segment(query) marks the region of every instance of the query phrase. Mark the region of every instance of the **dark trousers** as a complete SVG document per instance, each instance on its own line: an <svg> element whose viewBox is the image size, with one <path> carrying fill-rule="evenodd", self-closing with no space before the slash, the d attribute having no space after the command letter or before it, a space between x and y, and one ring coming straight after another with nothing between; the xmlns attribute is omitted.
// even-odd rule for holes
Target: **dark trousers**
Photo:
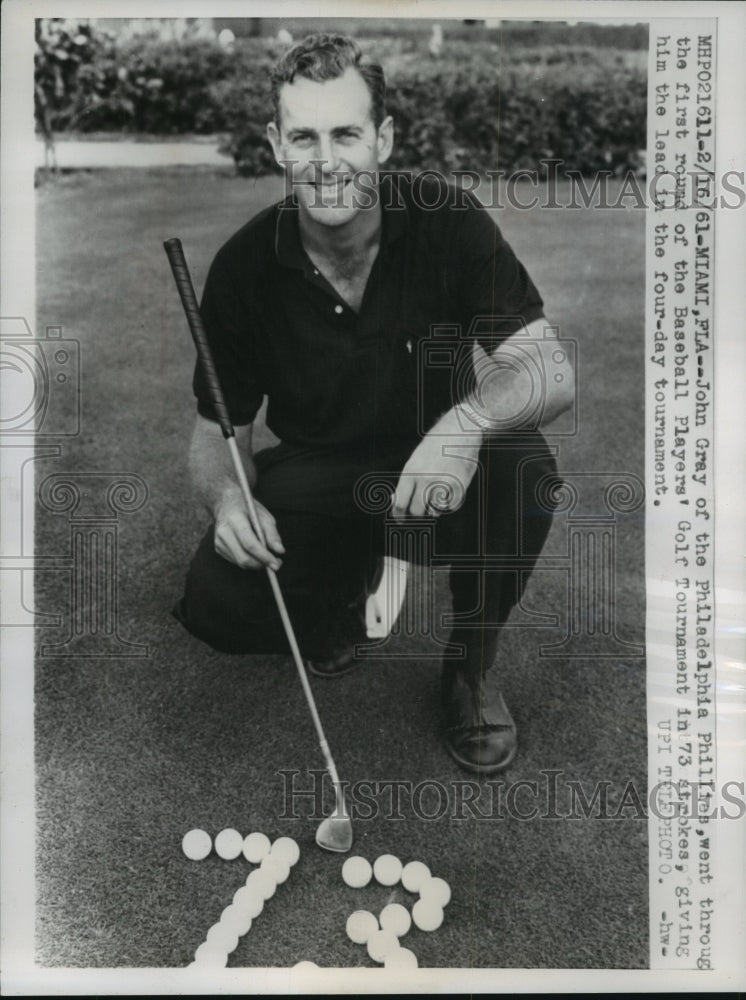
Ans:
<svg viewBox="0 0 746 1000"><path fill-rule="evenodd" d="M391 494L408 454L383 456L374 462L336 452L294 448L283 444L256 455L258 477L254 494L274 515L286 552L277 576L302 653L314 659L328 656L337 640L365 642L364 601L385 549L387 528L385 505L369 499ZM454 612L465 617L452 631L451 641L466 645L466 666L488 670L494 660L500 628L521 596L550 528L552 512L537 501L536 487L542 478L556 475L556 462L538 431L509 441L495 437L480 452L478 468L460 510L439 516L432 527L432 550L440 564L453 564L449 576ZM184 596L173 613L191 633L219 651L234 653L287 653L289 649L265 572L240 569L215 553L213 526L203 538L189 567ZM513 557L511 568L494 568L495 557Z"/></svg>

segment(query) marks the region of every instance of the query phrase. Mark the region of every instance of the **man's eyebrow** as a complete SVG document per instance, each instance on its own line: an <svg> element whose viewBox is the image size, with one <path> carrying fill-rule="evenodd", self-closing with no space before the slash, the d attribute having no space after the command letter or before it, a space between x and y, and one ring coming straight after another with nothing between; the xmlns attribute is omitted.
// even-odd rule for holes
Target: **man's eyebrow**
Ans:
<svg viewBox="0 0 746 1000"><path fill-rule="evenodd" d="M300 136L313 135L317 135L316 128L299 126L294 128L290 128L287 133L289 138L295 138ZM356 124L351 124L347 125L341 125L331 129L331 135L353 132L361 134L363 130L361 126Z"/></svg>

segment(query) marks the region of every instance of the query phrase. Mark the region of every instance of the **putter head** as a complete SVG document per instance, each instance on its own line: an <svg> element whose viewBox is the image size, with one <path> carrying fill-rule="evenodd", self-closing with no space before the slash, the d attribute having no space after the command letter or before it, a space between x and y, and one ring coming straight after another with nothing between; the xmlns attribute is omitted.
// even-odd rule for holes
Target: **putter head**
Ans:
<svg viewBox="0 0 746 1000"><path fill-rule="evenodd" d="M324 819L318 828L316 835L316 844L326 850L341 853L345 853L350 850L353 842L352 824L348 816L335 814Z"/></svg>

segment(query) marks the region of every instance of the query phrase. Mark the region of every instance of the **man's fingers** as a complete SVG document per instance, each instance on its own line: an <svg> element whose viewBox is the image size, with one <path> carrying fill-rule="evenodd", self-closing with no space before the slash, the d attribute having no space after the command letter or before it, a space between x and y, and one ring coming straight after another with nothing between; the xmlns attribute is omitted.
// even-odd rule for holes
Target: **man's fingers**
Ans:
<svg viewBox="0 0 746 1000"><path fill-rule="evenodd" d="M399 520L403 519L406 515L410 506L410 501L415 485L413 478L402 475L399 480L394 494L392 500L392 513L395 519Z"/></svg>
<svg viewBox="0 0 746 1000"><path fill-rule="evenodd" d="M263 507L257 505L257 510L267 545L267 548L278 554L285 554L285 549L277 529L274 517Z"/></svg>
<svg viewBox="0 0 746 1000"><path fill-rule="evenodd" d="M216 527L215 538L215 547L218 554L242 568L253 569L270 566L277 571L281 564L276 555L261 543L255 534L247 518L234 515L230 519Z"/></svg>
<svg viewBox="0 0 746 1000"><path fill-rule="evenodd" d="M412 517L421 517L428 513L425 506L424 497L427 485L426 481L418 479L412 494L409 505L409 512Z"/></svg>

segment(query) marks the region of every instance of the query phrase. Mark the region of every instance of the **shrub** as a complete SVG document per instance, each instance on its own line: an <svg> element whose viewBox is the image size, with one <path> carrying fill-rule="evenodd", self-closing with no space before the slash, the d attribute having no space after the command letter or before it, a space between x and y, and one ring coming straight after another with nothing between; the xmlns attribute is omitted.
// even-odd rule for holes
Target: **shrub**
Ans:
<svg viewBox="0 0 746 1000"><path fill-rule="evenodd" d="M483 35L480 40L449 38L439 58L430 57L425 39L407 35L358 40L364 51L374 53L384 65L389 87L388 105L395 122L396 140L391 166L398 169L491 170L541 169L541 159L563 159L566 168L588 173L638 167L637 156L646 143L646 77L644 53L561 45L499 45ZM231 154L240 174L258 175L276 168L264 130L270 111L269 72L282 47L275 39L243 38L228 51L211 38L193 37L177 41L147 35L119 41L84 24L56 21L46 22L46 41L37 49L37 91L44 96L53 128L110 129L151 133L223 133L222 150Z"/></svg>
<svg viewBox="0 0 746 1000"><path fill-rule="evenodd" d="M36 19L35 24L35 52L34 67L36 116L39 127L48 137L53 131L74 127L80 124L91 107L96 105L110 89L106 79L112 39L104 33L93 32L89 24L63 19Z"/></svg>

